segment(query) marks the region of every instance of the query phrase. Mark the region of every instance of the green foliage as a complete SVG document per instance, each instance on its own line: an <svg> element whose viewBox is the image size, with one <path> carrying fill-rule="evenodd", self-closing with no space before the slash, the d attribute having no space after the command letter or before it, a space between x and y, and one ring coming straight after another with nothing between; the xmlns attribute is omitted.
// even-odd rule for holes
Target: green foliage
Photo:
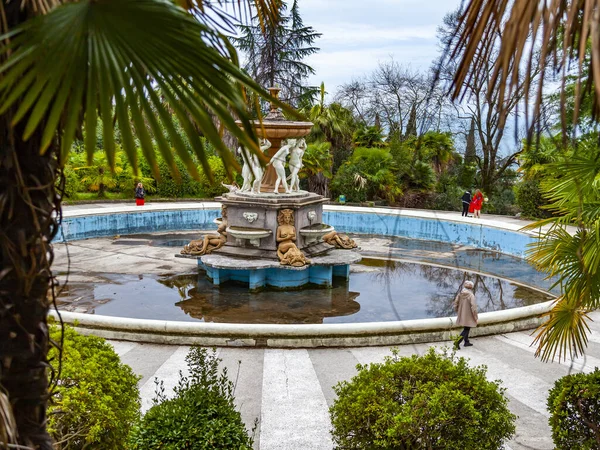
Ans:
<svg viewBox="0 0 600 450"><path fill-rule="evenodd" d="M600 150L595 139L579 142L575 153L568 160L547 164L547 170L552 175L541 181L542 192L549 202L548 209L556 216L531 225L530 229L536 229L541 225L552 224L548 230L529 250L529 259L537 269L555 277L555 286L560 286L562 294L548 315L548 320L537 329L536 341L539 345L538 353L545 360L583 354L587 344L588 320L587 312L600 307L600 218L600 192L598 188L600 177ZM574 232L566 227L577 225Z"/></svg>
<svg viewBox="0 0 600 450"><path fill-rule="evenodd" d="M65 165L63 175L65 179L65 189L64 194L66 198L74 199L77 197L77 193L82 189L80 178L76 172L71 165Z"/></svg>
<svg viewBox="0 0 600 450"><path fill-rule="evenodd" d="M402 143L404 147L408 148L414 159L423 161L432 165L436 173L441 173L448 165L452 159L454 152L454 144L450 132L442 132L430 131L419 137L414 136L409 138Z"/></svg>
<svg viewBox="0 0 600 450"><path fill-rule="evenodd" d="M358 147L362 147L369 148L378 147L376 148L387 146L383 140L383 133L381 128L377 126L368 126L362 125L355 131L353 136L354 144Z"/></svg>
<svg viewBox="0 0 600 450"><path fill-rule="evenodd" d="M156 183L156 191L158 196L170 198L182 198L198 196L202 191L200 182L196 181L187 171L184 163L178 157L174 157L174 163L179 174L179 177L173 175L170 165L162 158L158 158L159 179Z"/></svg>
<svg viewBox="0 0 600 450"><path fill-rule="evenodd" d="M229 181L222 159L217 156L210 156L208 159L210 170L212 174L212 181L203 170L201 174L199 183L200 189L203 196L208 198L220 195L229 190L224 187L222 183L226 183Z"/></svg>
<svg viewBox="0 0 600 450"><path fill-rule="evenodd" d="M331 188L334 198L341 194L346 195L347 201L352 202L379 199L383 199L393 202L397 196L402 193L395 174L397 170L391 154L387 149L367 148L356 148L350 160L343 164L334 177Z"/></svg>
<svg viewBox="0 0 600 450"><path fill-rule="evenodd" d="M304 154L302 161L303 166L299 173L300 177L310 177L315 175L318 173L322 173L327 178L331 178L332 176L331 172L332 158L330 151L331 145L329 142L320 142L308 145Z"/></svg>
<svg viewBox="0 0 600 450"><path fill-rule="evenodd" d="M541 208L547 204L547 200L543 197L539 180L535 179L529 179L515 185L514 189L516 206L520 209L523 216L529 218L545 218L550 216L549 212Z"/></svg>
<svg viewBox="0 0 600 450"><path fill-rule="evenodd" d="M482 211L483 213L503 215L516 215L519 211L515 203L515 194L513 188L499 188L491 195L490 195L487 202L484 201ZM484 197L487 195L484 192Z"/></svg>
<svg viewBox="0 0 600 450"><path fill-rule="evenodd" d="M248 435L239 413L234 407L234 384L228 380L226 370L220 373L218 365L220 361L213 350L211 354L205 348L193 347L186 359L190 372L189 378L182 375L175 390L175 397L171 399L165 398L164 389L160 383L154 406L145 414L139 426L132 435L131 444L132 450L203 450L224 449L251 450L253 441Z"/></svg>
<svg viewBox="0 0 600 450"><path fill-rule="evenodd" d="M280 98L293 105L298 105L300 100L308 94L315 92L315 88L306 87L303 83L311 75L315 73L313 68L306 63L305 59L319 50L313 43L322 35L315 31L312 27L304 25L299 12L298 1L294 0L288 14L286 2L278 2L279 8L277 23L272 26L265 27L258 17L254 17L251 24L238 26L240 32L239 37L231 39L235 45L246 54L247 58L244 67L253 79L263 86L271 86L278 85L282 90Z"/></svg>
<svg viewBox="0 0 600 450"><path fill-rule="evenodd" d="M59 450L75 450L89 448L100 450L121 450L134 423L138 420L140 405L138 383L140 377L136 376L129 367L121 363L113 348L99 337L81 335L65 325L62 352L62 366L55 393L48 408L48 430L57 443L55 447ZM59 360L57 348L52 348L49 354L49 359L55 370ZM60 329L54 325L51 329L51 338L60 343Z"/></svg>
<svg viewBox="0 0 600 450"><path fill-rule="evenodd" d="M200 161L204 160L205 148L199 137L199 130L231 164L233 160L221 138L214 117L248 148L256 147L256 138L246 106L244 89L268 98L264 89L239 68L237 56L228 39L198 4L189 4L187 10L172 2L164 1L111 0L100 2L69 2L7 31L20 37L16 45L11 39L10 57L1 68L0 94L5 98L4 111L14 105L20 111L13 121L23 121L25 139L39 131L40 150L47 150L60 134L63 162L71 149L77 131L83 124L87 130L96 130L98 121L102 121L102 145L111 163L117 149L117 136L133 168L137 169L137 146L143 147L145 157L153 167L157 152L168 160L173 149L166 142L172 141L175 152L192 175L198 175L192 154ZM86 133L85 148L89 155L96 151L96 133ZM172 114L177 117L190 145L189 149L175 129ZM264 19L273 5L260 7L259 15ZM236 115L244 124L244 131L233 122ZM295 114L289 107L277 101L288 113ZM22 102L29 91L32 101Z"/></svg>
<svg viewBox="0 0 600 450"><path fill-rule="evenodd" d="M473 368L468 366L465 358L437 354L433 348L426 355L400 358L397 353L380 364L358 365L358 373L350 382L344 381L334 387L337 397L330 411L333 428L333 439L338 448L353 449L429 449L433 450L492 449L501 449L504 441L515 433L514 416L508 409L504 391L497 382L488 381L485 377L486 370L484 366Z"/></svg>
<svg viewBox="0 0 600 450"><path fill-rule="evenodd" d="M557 450L591 450L600 448L600 370L595 368L594 372L588 374L580 373L568 375L557 380L554 386L550 391L547 402L547 406L551 415L549 422L552 429L553 440Z"/></svg>
<svg viewBox="0 0 600 450"><path fill-rule="evenodd" d="M415 188L420 190L425 191L429 190L433 188L436 182L436 178L434 169L430 165L422 161L418 160L411 166L411 171L409 175L410 185Z"/></svg>

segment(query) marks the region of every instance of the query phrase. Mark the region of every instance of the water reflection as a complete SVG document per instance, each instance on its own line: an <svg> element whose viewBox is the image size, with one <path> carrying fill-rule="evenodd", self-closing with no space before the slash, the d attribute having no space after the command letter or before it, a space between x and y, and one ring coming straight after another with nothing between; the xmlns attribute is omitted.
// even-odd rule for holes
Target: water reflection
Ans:
<svg viewBox="0 0 600 450"><path fill-rule="evenodd" d="M452 268L385 260L369 260L366 264L382 267L381 271L372 275L374 281L382 285L388 293L401 291L403 286L409 286L415 282L427 292L425 313L427 317L447 317L455 314L452 304L465 281L470 279L474 284L474 291L476 298L479 312L489 312L530 305L552 299L551 295L498 278L457 270ZM396 314L397 321L403 319L402 314ZM392 300L391 304L394 309L397 302ZM393 299L394 295L389 295L387 299ZM423 282L419 283L420 278Z"/></svg>
<svg viewBox="0 0 600 450"><path fill-rule="evenodd" d="M203 273L162 277L106 274L96 275L94 283L72 283L59 299L61 309L114 316L152 319L233 323L269 323L292 324L315 323L352 323L402 320L453 316L452 302L466 278L474 281L476 297L480 312L493 311L528 305L552 299L548 294L493 277L480 275L450 268L411 263L371 259L366 259L351 273L350 281L336 280L332 289L310 288L294 291L267 290L250 294L246 286L227 285L220 287L212 286Z"/></svg>

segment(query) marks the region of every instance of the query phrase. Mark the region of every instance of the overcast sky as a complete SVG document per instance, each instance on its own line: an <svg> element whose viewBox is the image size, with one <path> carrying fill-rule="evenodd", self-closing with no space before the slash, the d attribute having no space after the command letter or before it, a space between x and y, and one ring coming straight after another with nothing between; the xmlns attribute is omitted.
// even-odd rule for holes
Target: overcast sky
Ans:
<svg viewBox="0 0 600 450"><path fill-rule="evenodd" d="M315 44L321 50L306 60L316 70L316 75L309 80L311 84L318 85L324 80L327 91L332 95L338 86L370 72L375 69L379 61L384 61L392 58L399 63L407 65L416 70L428 70L439 53L436 31L446 13L456 9L462 0L299 0L299 9L305 25L310 26L323 35Z"/></svg>

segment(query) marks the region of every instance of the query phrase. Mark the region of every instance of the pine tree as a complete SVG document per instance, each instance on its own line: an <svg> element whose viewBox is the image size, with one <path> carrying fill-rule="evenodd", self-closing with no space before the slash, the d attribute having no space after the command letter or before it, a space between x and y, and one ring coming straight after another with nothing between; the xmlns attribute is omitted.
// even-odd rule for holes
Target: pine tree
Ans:
<svg viewBox="0 0 600 450"><path fill-rule="evenodd" d="M307 57L317 52L319 48L313 46L314 41L322 35L311 27L304 25L300 15L297 0L294 0L288 15L286 2L281 1L278 23L263 30L257 18L253 18L251 25L239 25L240 36L233 39L238 49L246 54L246 60L244 68L257 82L265 87L277 85L281 88L280 98L289 103L296 106L307 96L314 96L319 88L305 85L307 77L315 73L314 69L302 61Z"/></svg>

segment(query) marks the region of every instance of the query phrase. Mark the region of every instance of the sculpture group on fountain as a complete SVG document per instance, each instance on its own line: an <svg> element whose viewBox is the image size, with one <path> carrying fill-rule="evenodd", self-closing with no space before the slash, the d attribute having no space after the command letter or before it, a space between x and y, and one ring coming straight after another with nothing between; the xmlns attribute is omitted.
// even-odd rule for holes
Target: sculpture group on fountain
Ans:
<svg viewBox="0 0 600 450"><path fill-rule="evenodd" d="M302 160L307 147L305 139L288 139L285 145L280 148L272 157L267 165L272 165L277 175L274 191L275 195L279 193L279 186L283 185L285 193L300 192L299 171L303 167ZM242 155L244 163L242 171L242 175L244 182L240 192L249 192L252 194L261 194L261 182L264 174L264 170L260 163L258 155L250 153L247 149L240 147L237 152ZM263 153L271 147L271 143L266 139L262 139L260 144L260 149ZM285 167L288 155L290 175L286 177L286 172Z"/></svg>
<svg viewBox="0 0 600 450"><path fill-rule="evenodd" d="M283 209L279 211L277 219L278 225L276 234L277 250L277 254L281 265L288 265L300 267L311 263L305 256L295 243L297 238L294 223L294 211L291 209Z"/></svg>
<svg viewBox="0 0 600 450"><path fill-rule="evenodd" d="M227 241L227 207L223 205L221 208L221 219L216 234L206 234L203 239L193 240L182 249L180 253L185 255L200 256L209 254L225 245Z"/></svg>

